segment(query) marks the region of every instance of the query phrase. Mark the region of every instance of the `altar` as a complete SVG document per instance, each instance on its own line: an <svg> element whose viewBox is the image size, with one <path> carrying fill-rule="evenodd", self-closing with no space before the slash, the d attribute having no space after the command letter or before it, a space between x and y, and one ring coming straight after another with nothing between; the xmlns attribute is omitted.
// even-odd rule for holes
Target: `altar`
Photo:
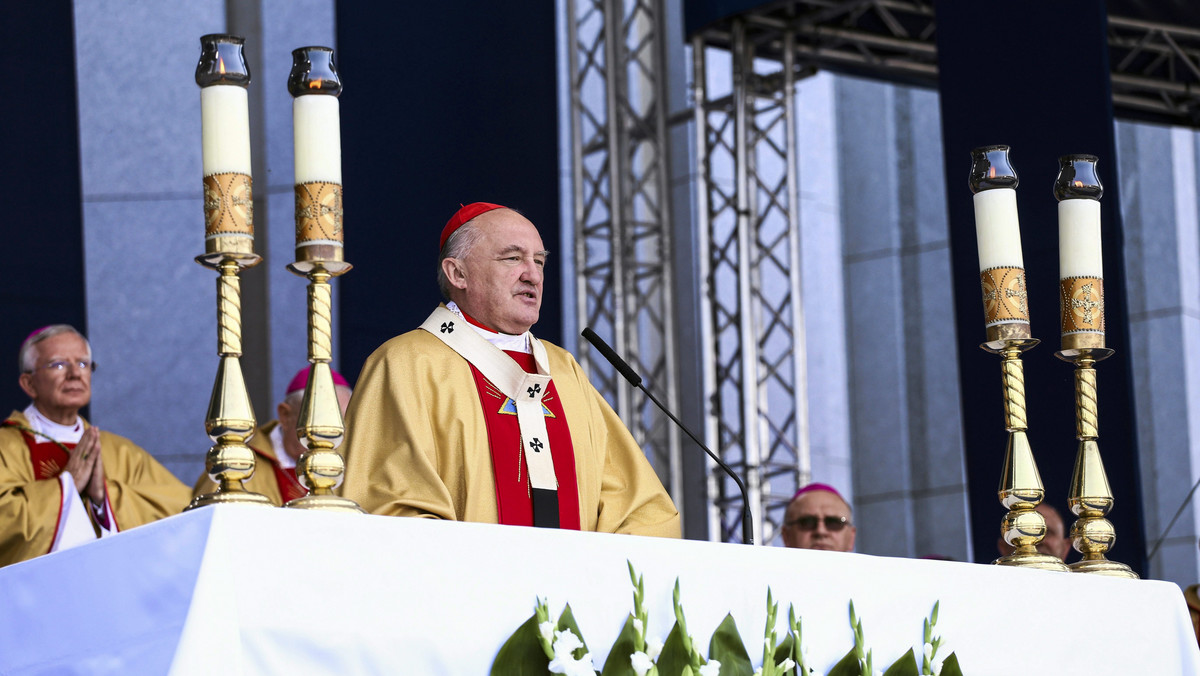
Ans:
<svg viewBox="0 0 1200 676"><path fill-rule="evenodd" d="M547 599L553 617L568 603L599 670L633 606L629 564L644 578L647 637L665 639L675 621L671 593L677 579L689 631L703 652L725 615L731 615L756 667L761 657L768 588L780 607L778 625L783 636L789 604L801 618L810 665L823 675L855 644L847 609L852 600L878 671L922 643L922 622L940 602L938 631L966 674L1200 674L1200 658L1183 598L1175 584L973 564L615 535L219 504L198 509L83 546L0 569L0 674L76 673L81 674L487 674L501 644L532 615L537 598Z"/></svg>

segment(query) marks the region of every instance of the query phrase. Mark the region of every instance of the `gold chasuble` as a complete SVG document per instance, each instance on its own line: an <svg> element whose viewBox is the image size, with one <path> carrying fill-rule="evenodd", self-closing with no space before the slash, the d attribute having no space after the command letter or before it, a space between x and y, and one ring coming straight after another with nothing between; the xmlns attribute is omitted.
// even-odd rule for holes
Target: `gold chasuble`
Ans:
<svg viewBox="0 0 1200 676"><path fill-rule="evenodd" d="M271 435L279 426L279 422L273 420L257 429L247 443L256 456L255 471L251 478L242 482L245 490L266 496L276 506L281 506L294 499L307 495L308 491L299 483L295 473L295 468L283 468L277 457ZM193 487L193 497L213 493L217 488L217 484L211 481L206 473L202 473Z"/></svg>
<svg viewBox="0 0 1200 676"><path fill-rule="evenodd" d="M504 411L511 396L489 389L486 377L480 386L470 363L430 331L418 329L389 340L369 357L361 373L347 413L345 443L346 471L341 493L372 513L492 523L519 523L527 517L508 514L514 509L523 514L530 501L512 503L502 498L506 515L502 522L497 492L516 488L531 496L529 457L538 452L524 422L520 426L526 438L519 439L512 429L500 432L493 450L487 411L495 413L493 423L516 417ZM578 527L583 530L680 537L679 515L648 461L616 414L592 386L573 356L560 348L541 340L550 381L538 394L554 463L550 479L556 483L561 527L575 527L562 510L573 501L578 509ZM573 465L574 488L562 473L569 472L567 458L559 455L568 452ZM560 442L554 429L566 434Z"/></svg>
<svg viewBox="0 0 1200 676"><path fill-rule="evenodd" d="M58 478L66 464L67 453L53 443L29 434L29 421L20 412L14 412L0 426L0 567L48 553L54 543L64 496ZM189 502L191 491L150 455L127 439L101 430L100 441L105 473L108 502L112 507L110 531L122 531L180 512Z"/></svg>

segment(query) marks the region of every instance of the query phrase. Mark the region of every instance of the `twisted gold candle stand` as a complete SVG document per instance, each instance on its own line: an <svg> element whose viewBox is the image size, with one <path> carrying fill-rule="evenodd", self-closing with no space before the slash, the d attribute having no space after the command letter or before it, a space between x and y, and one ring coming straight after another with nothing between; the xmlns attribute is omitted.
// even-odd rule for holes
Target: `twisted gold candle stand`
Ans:
<svg viewBox="0 0 1200 676"><path fill-rule="evenodd" d="M216 491L196 497L186 509L191 509L212 504L251 504L271 506L270 498L244 490L242 481L251 477L255 469L255 455L245 442L254 433L256 421L249 398L239 360L242 352L241 336L240 271L258 264L262 258L248 250L253 240L246 240L246 245L237 244L243 251L215 251L196 258L197 263L218 271L218 352L220 360L205 424L207 433L216 444L207 451L205 461L207 474L218 486ZM223 238L218 238L214 248L219 247Z"/></svg>
<svg viewBox="0 0 1200 676"><path fill-rule="evenodd" d="M309 495L289 501L285 507L363 513L358 504L350 499L334 495L333 490L342 482L345 466L344 459L336 450L344 437L344 426L329 363L332 357L331 286L328 280L349 270L351 265L337 260L309 260L296 262L288 266L289 271L308 278L308 356L312 367L303 398L297 424L297 435L307 450L300 458L296 470L298 479L310 491Z"/></svg>
<svg viewBox="0 0 1200 676"><path fill-rule="evenodd" d="M1026 433L1027 428L1023 366L1020 354L1041 342L1028 336L1027 325L1010 325L1006 327L989 327L989 338L997 338L980 346L987 351L1002 355L1004 392L1005 426L1009 433L1001 481L998 494L1002 505L1009 510L1002 522L1002 538L1014 549L1013 553L995 560L994 564L1060 571L1068 570L1066 565L1056 557L1039 553L1036 548L1046 534L1045 518L1035 509L1044 497L1044 488Z"/></svg>
<svg viewBox="0 0 1200 676"><path fill-rule="evenodd" d="M1056 356L1075 365L1075 399L1077 438L1079 443L1067 505L1078 518L1069 530L1074 547L1084 558L1068 567L1071 571L1135 579L1139 577L1128 565L1106 559L1105 555L1115 541L1115 530L1112 523L1105 518L1114 502L1098 446L1098 409L1096 363L1111 356L1115 351L1109 348L1084 346L1059 351Z"/></svg>

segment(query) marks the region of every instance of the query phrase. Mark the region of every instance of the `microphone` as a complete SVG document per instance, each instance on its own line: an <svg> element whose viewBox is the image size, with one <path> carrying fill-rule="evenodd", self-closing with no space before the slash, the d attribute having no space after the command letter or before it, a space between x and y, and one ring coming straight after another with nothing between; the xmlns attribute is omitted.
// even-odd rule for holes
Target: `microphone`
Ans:
<svg viewBox="0 0 1200 676"><path fill-rule="evenodd" d="M735 481L741 493L742 499L742 538L744 544L754 545L751 514L745 487L740 477L712 451L686 426L653 395L642 383L642 378L589 327L585 327L581 335L598 350L612 366L635 387L644 392L648 398L716 462L723 471Z"/></svg>

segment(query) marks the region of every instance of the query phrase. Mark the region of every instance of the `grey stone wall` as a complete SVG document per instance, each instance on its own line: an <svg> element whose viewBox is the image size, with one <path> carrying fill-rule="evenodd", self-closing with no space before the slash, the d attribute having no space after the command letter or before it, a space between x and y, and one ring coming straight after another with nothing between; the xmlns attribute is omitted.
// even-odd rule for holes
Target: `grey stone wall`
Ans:
<svg viewBox="0 0 1200 676"><path fill-rule="evenodd" d="M1121 122L1117 124L1118 158L1124 229L1131 349L1144 514L1148 554L1183 505L1200 470L1200 228L1197 195L1197 134L1190 130ZM1185 508L1150 563L1149 577L1190 585L1200 580L1197 538L1200 528L1200 513L1194 500ZM1119 495L1113 509L1127 509ZM1107 455L1121 450L1105 448L1101 437L1101 450Z"/></svg>
<svg viewBox="0 0 1200 676"><path fill-rule="evenodd" d="M189 485L202 472L204 451L211 445L203 426L216 368L216 274L192 261L204 251L199 93L194 77L201 34L227 32L244 35L257 61L251 60L252 153L255 157L256 251L264 256L257 279L244 282L243 336L260 338L247 341L245 362L259 362L248 385L261 422L271 416L288 380L306 361L305 281L283 269L293 258L291 98L285 87L293 47L334 43L334 0L201 0L183 3L112 0L74 2L84 235L89 332L98 365L91 414L96 425L134 439Z"/></svg>

